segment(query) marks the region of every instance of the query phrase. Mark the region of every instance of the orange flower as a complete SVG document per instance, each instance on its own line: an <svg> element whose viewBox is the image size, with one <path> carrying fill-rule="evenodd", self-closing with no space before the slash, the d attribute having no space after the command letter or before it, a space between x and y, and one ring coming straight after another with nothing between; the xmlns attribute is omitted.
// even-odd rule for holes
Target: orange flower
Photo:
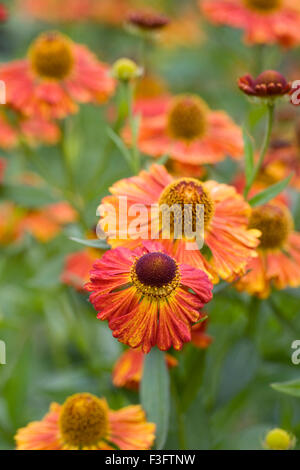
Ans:
<svg viewBox="0 0 300 470"><path fill-rule="evenodd" d="M146 421L144 412L139 405L128 406L117 411L111 410L104 398L100 399L90 393L79 393L69 397L63 405L52 403L49 411L42 420L33 422L18 431L15 437L18 450L111 450L115 449L128 450L148 450L154 442L155 425Z"/></svg>
<svg viewBox="0 0 300 470"><path fill-rule="evenodd" d="M20 222L24 215L24 211L17 207L13 203L9 201L5 201L0 204L0 244L3 245L9 244L17 241L21 238L22 234L20 227Z"/></svg>
<svg viewBox="0 0 300 470"><path fill-rule="evenodd" d="M154 157L158 157L166 154L178 161L190 164L216 163L223 160L228 155L236 159L241 159L243 152L243 144L241 130L224 111L211 111L202 99L194 95L180 95L173 98L163 97L160 103L155 102L155 107L152 112L142 116L138 145L141 151ZM128 126L124 131L124 138L127 143L131 144L131 135Z"/></svg>
<svg viewBox="0 0 300 470"><path fill-rule="evenodd" d="M196 347L201 349L205 349L212 343L213 339L211 336L206 333L208 319L205 320L200 322L195 325L192 326L192 342Z"/></svg>
<svg viewBox="0 0 300 470"><path fill-rule="evenodd" d="M28 144L35 146L41 143L52 145L58 142L61 135L59 127L56 123L52 121L46 120L38 116L34 116L26 119L21 119L19 124L20 128L19 131L23 138L25 138Z"/></svg>
<svg viewBox="0 0 300 470"><path fill-rule="evenodd" d="M9 123L4 113L0 113L0 147L6 150L15 147L17 144L18 138L17 133L14 129Z"/></svg>
<svg viewBox="0 0 300 470"><path fill-rule="evenodd" d="M249 227L257 229L261 232L260 244L257 250L259 255L258 257L250 261L247 269L250 271L236 283L237 290L246 291L251 295L255 295L261 298L265 298L269 296L273 284L278 289L283 289L287 287L300 287L300 234L294 231L292 217L286 206L277 201L275 201L253 209L249 224Z"/></svg>
<svg viewBox="0 0 300 470"><path fill-rule="evenodd" d="M135 204L143 204L148 211L148 216L142 225L140 235L131 238L126 228L117 226L117 232L120 231L120 236L116 239L109 237L109 243L113 246L123 245L129 247L134 247L140 245L142 239L151 239L151 225L157 225L163 244L168 247L173 244L172 249L179 261L206 270L216 283L219 277L228 280L245 272L245 268L250 258L257 256L255 249L259 242L259 231L247 229L251 209L247 202L237 192L234 187L212 181L203 182L192 178L183 178L175 179L161 166L155 164L150 167L149 172L143 171L137 176L121 180L113 185L110 189L112 196L105 197L102 202L113 206L118 220L120 215L119 210L119 202L121 197L126 197L128 210ZM151 211L151 205L166 205L170 207L177 203L182 207L186 204L193 204L192 208L196 210L196 204L204 204L204 247L202 253L193 239L176 238L172 232L173 228L171 223L171 240L164 239L160 224L159 217L155 217ZM107 229L106 224L111 224L110 215L107 214L100 224L105 233ZM128 214L128 228L134 218ZM192 224L194 229L196 222L193 217Z"/></svg>
<svg viewBox="0 0 300 470"><path fill-rule="evenodd" d="M40 35L30 47L27 58L23 60L18 60L0 67L0 78L6 82L6 99L7 103L27 116L40 116L47 119L63 118L67 115L77 111L77 103L101 103L109 98L114 91L115 84L109 73L109 68L97 60L95 56L84 46L76 44L63 35L57 32L49 32Z"/></svg>
<svg viewBox="0 0 300 470"><path fill-rule="evenodd" d="M89 281L89 275L94 263L99 256L99 250L87 249L79 252L69 254L66 258L63 271L61 277L61 281L65 284L72 286L79 291L84 290L84 285Z"/></svg>
<svg viewBox="0 0 300 470"><path fill-rule="evenodd" d="M94 264L90 281L85 288L91 292L90 301L98 312L98 319L107 320L114 336L121 342L133 348L141 347L143 352L148 353L156 344L160 350L167 350L173 347L178 350L182 349L183 343L191 341L191 325L199 320L200 316L199 310L212 299L212 285L207 276L203 271L184 264L178 263L169 251L163 250L160 244L146 242L143 246L131 251L126 248L121 247L108 251Z"/></svg>
<svg viewBox="0 0 300 470"><path fill-rule="evenodd" d="M128 389L134 390L138 390L140 382L142 378L145 355L140 349L128 349L122 354L115 364L112 374L113 376L113 384L117 387L124 387ZM172 356L166 353L165 357L166 363L169 368L177 366L178 361Z"/></svg>
<svg viewBox="0 0 300 470"><path fill-rule="evenodd" d="M271 44L276 43L286 47L290 47L297 46L300 42L300 8L294 0L202 0L200 6L205 16L212 22L216 24L222 24L242 29L245 34L245 41L249 44Z"/></svg>
<svg viewBox="0 0 300 470"><path fill-rule="evenodd" d="M269 177L270 181L275 183L287 177L293 172L293 176L291 180L290 185L299 191L300 189L300 143L294 143L287 141L272 141L268 154L267 154L263 168L264 173Z"/></svg>
<svg viewBox="0 0 300 470"><path fill-rule="evenodd" d="M29 211L20 222L20 231L23 233L28 232L35 236L40 242L47 242L55 237L62 230L62 226L76 221L77 215L73 208L66 202L61 202L49 205L41 209Z"/></svg>

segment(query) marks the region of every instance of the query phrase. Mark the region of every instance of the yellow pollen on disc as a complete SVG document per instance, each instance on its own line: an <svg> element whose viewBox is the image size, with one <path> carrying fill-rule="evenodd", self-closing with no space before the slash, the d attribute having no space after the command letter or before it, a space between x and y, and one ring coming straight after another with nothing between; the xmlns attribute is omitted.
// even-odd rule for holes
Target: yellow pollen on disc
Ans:
<svg viewBox="0 0 300 470"><path fill-rule="evenodd" d="M282 4L282 0L243 0L244 3L246 7L252 10L262 13L271 13L281 8Z"/></svg>
<svg viewBox="0 0 300 470"><path fill-rule="evenodd" d="M282 248L287 240L293 225L292 219L287 209L269 204L255 208L252 211L249 224L249 228L254 228L260 230L261 233L259 249L266 250L277 250Z"/></svg>
<svg viewBox="0 0 300 470"><path fill-rule="evenodd" d="M133 264L131 270L131 280L133 284L140 293L146 296L158 299L159 298L165 298L171 295L176 289L180 283L180 275L177 262L173 258L166 254L161 252L154 252L150 253L147 253L137 258Z"/></svg>
<svg viewBox="0 0 300 470"><path fill-rule="evenodd" d="M170 232L173 236L175 230L182 227L182 234L186 226L189 225L194 233L204 222L204 228L207 228L215 212L214 203L209 193L204 187L202 182L194 178L187 178L179 178L165 188L159 199L159 205L171 209L173 205L173 210L170 210ZM199 217L202 217L202 213L199 209L201 204L203 207L203 221L199 220ZM187 211L188 207L191 207L191 212ZM164 211L161 212L164 216Z"/></svg>
<svg viewBox="0 0 300 470"><path fill-rule="evenodd" d="M60 433L64 444L73 448L84 448L96 445L100 441L107 436L109 427L108 418L108 408L105 401L100 399L93 395L88 393L79 393L69 397L62 407L59 419L59 423Z"/></svg>
<svg viewBox="0 0 300 470"><path fill-rule="evenodd" d="M206 103L199 97L192 95L180 95L173 99L173 101L170 106L167 118L167 132L172 138L189 142L201 138L206 134L207 128L207 116L209 109Z"/></svg>
<svg viewBox="0 0 300 470"><path fill-rule="evenodd" d="M72 48L72 42L62 34L54 32L44 33L37 38L29 49L29 59L34 73L40 77L45 79L58 80L62 80L68 77L72 72L74 64L74 58Z"/></svg>

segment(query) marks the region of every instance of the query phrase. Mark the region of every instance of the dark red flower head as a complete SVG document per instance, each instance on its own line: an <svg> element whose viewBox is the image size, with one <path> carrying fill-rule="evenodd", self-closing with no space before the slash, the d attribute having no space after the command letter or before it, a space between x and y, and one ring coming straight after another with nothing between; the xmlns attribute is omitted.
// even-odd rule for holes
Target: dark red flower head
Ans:
<svg viewBox="0 0 300 470"><path fill-rule="evenodd" d="M253 96L261 98L266 98L282 96L289 93L291 89L291 85L287 82L284 76L278 72L273 70L268 70L260 74L255 80L251 75L242 76L238 80L238 85L241 91L250 96Z"/></svg>
<svg viewBox="0 0 300 470"><path fill-rule="evenodd" d="M159 30L163 28L169 24L169 18L165 16L158 13L153 13L142 11L137 11L129 13L127 18L127 22L131 25L146 31Z"/></svg>

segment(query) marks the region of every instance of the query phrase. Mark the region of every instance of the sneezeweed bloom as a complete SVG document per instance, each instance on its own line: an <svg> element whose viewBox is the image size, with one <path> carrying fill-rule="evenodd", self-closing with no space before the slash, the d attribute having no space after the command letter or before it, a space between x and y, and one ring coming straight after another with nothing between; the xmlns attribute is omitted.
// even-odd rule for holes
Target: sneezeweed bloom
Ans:
<svg viewBox="0 0 300 470"><path fill-rule="evenodd" d="M191 325L199 321L201 315L199 311L212 297L212 285L205 273L201 270L178 262L171 252L162 249L160 244L146 242L143 246L132 250L122 247L107 251L94 265L86 289L91 292L90 300L97 312L99 320L107 320L115 338L133 348L141 347L143 353L148 353L152 347L157 346L162 350L168 350L173 346L177 351L181 349L184 343L191 341Z"/></svg>
<svg viewBox="0 0 300 470"><path fill-rule="evenodd" d="M75 113L78 108L77 103L86 103L91 102L97 104L104 102L113 94L115 86L114 79L110 76L109 67L102 63L84 46L75 43L65 36L57 32L48 32L40 35L33 43L29 49L27 59L17 60L4 65L0 69L0 78L6 82L6 100L9 105L26 116L41 116L47 119L63 118L71 113Z"/></svg>
<svg viewBox="0 0 300 470"><path fill-rule="evenodd" d="M156 102L152 115L142 115L138 143L139 150L153 157L159 157L163 155L169 155L171 159L190 164L213 164L223 160L228 155L235 159L241 159L243 152L242 134L240 129L224 111L212 111L202 99L195 95L186 94L162 99L159 107ZM127 144L131 144L131 133L128 126L124 131L123 136Z"/></svg>
<svg viewBox="0 0 300 470"><path fill-rule="evenodd" d="M200 4L202 11L209 21L218 25L226 25L243 30L245 34L244 38L247 44L278 44L287 48L297 46L300 42L300 32L299 28L300 22L300 14L299 5L293 0L203 0Z"/></svg>
<svg viewBox="0 0 300 470"><path fill-rule="evenodd" d="M192 326L192 344L196 347L200 349L206 349L211 344L213 340L212 336L208 335L206 332L208 320L206 319L197 324Z"/></svg>
<svg viewBox="0 0 300 470"><path fill-rule="evenodd" d="M277 201L276 201L254 208L249 223L249 227L261 231L260 244L257 249L258 257L250 261L247 268L248 272L236 284L237 289L262 298L267 298L270 294L272 286L278 289L283 289L287 287L300 287L300 234L294 231L292 216L286 206Z"/></svg>
<svg viewBox="0 0 300 470"><path fill-rule="evenodd" d="M130 348L123 353L117 361L115 365L112 373L113 381L114 386L119 387L123 387L132 390L138 390L143 374L143 369L144 365L145 355L140 349L132 349ZM169 368L177 366L178 361L172 356L166 353L165 357L166 363Z"/></svg>
<svg viewBox="0 0 300 470"><path fill-rule="evenodd" d="M238 85L241 91L251 98L256 100L258 103L262 100L269 102L273 102L279 98L289 94L291 90L291 85L287 81L283 75L276 71L272 70L268 70L261 73L255 80L251 75L247 75L243 76L238 79Z"/></svg>
<svg viewBox="0 0 300 470"><path fill-rule="evenodd" d="M270 147L268 154L266 156L263 168L264 172L272 183L276 183L293 174L292 178L290 182L290 186L300 191L300 143L287 140L272 141Z"/></svg>
<svg viewBox="0 0 300 470"><path fill-rule="evenodd" d="M29 233L35 237L39 241L43 243L48 242L57 236L62 231L64 226L72 223L77 220L77 214L69 203L62 201L62 202L51 204L42 208L29 211L25 213L19 223L19 229L22 234Z"/></svg>
<svg viewBox="0 0 300 470"><path fill-rule="evenodd" d="M65 260L63 271L61 275L61 282L65 284L73 287L79 291L84 291L84 286L88 281L90 272L92 268L93 264L100 256L99 250L89 248L84 250L74 253L68 255Z"/></svg>
<svg viewBox="0 0 300 470"><path fill-rule="evenodd" d="M122 245L130 248L138 246L143 240L152 238L154 233L156 238L160 238L163 244L173 251L179 261L206 271L216 283L220 277L229 280L244 273L249 260L257 255L255 249L259 243L260 232L248 228L249 218L251 214L251 209L249 205L234 187L212 181L203 182L194 178L180 178L174 179L163 166L153 164L148 171L143 171L137 176L121 180L113 185L110 189L112 196L108 196L103 199L103 205L109 204L113 206L118 221L120 216L120 198L127 198L128 216L128 228L134 218L130 214L130 208L135 204L141 205L149 212L144 216L139 233L133 234L117 230L117 237L109 236L108 241L113 247ZM170 208L174 205L180 205L184 209L184 204L190 204L192 209L192 218L191 222L195 236L178 238L174 237L174 219L170 218L170 234L169 239L164 239L165 235L162 230L160 215L153 214L152 206ZM204 208L204 247L200 252L195 241L197 224L197 204L202 204ZM104 232L116 221L109 218L113 215L111 211L100 220L100 225ZM184 212L183 214L182 226L184 226Z"/></svg>
<svg viewBox="0 0 300 470"><path fill-rule="evenodd" d="M274 428L267 433L263 444L266 449L271 450L290 450L295 446L296 442L295 436L282 429L278 428Z"/></svg>
<svg viewBox="0 0 300 470"><path fill-rule="evenodd" d="M99 398L89 393L78 393L67 398L63 405L52 403L49 411L42 420L33 422L18 431L15 437L18 450L111 450L115 449L128 450L149 450L154 442L155 425L146 421L144 412L139 405L128 406L117 411L111 410L104 398Z"/></svg>

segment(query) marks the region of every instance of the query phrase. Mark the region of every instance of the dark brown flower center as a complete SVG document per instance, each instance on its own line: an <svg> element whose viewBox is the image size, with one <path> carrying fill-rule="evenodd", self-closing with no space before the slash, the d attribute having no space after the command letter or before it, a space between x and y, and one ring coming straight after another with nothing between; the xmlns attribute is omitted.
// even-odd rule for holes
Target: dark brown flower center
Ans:
<svg viewBox="0 0 300 470"><path fill-rule="evenodd" d="M261 13L270 13L275 11L279 9L282 5L282 0L243 0L244 3L247 8L257 11Z"/></svg>
<svg viewBox="0 0 300 470"><path fill-rule="evenodd" d="M191 95L183 95L175 98L171 104L167 119L167 132L172 138L187 141L192 141L205 135L207 128L207 118L208 108L205 102L201 98Z"/></svg>
<svg viewBox="0 0 300 470"><path fill-rule="evenodd" d="M62 80L69 76L73 68L74 60L71 41L60 33L51 32L40 35L34 42L29 51L29 58L31 62L32 68L35 74L42 78L57 80Z"/></svg>
<svg viewBox="0 0 300 470"><path fill-rule="evenodd" d="M180 281L180 275L177 263L173 258L168 255L161 252L153 252L142 255L140 258L137 258L131 269L131 279L137 290L144 295L156 298L169 296L177 287Z"/></svg>
<svg viewBox="0 0 300 470"><path fill-rule="evenodd" d="M282 248L286 241L291 230L292 222L289 212L283 208L269 204L264 205L253 209L249 224L249 228L254 228L261 231L260 243L259 248L265 250L274 250Z"/></svg>
<svg viewBox="0 0 300 470"><path fill-rule="evenodd" d="M62 439L65 444L71 447L81 448L95 445L108 434L108 412L106 402L89 393L79 393L69 397L61 408L61 412L59 420L59 426Z"/></svg>

